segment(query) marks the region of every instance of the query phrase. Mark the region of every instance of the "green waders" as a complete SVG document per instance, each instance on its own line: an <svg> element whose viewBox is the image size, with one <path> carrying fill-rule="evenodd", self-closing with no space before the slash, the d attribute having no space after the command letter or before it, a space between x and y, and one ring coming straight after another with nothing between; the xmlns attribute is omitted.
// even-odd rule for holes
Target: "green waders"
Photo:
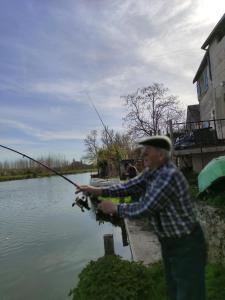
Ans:
<svg viewBox="0 0 225 300"><path fill-rule="evenodd" d="M169 300L206 300L205 291L205 285L204 272L206 261L206 249L204 237L202 230L199 224L198 224L191 234L178 238L164 238L160 239L165 270Z"/></svg>

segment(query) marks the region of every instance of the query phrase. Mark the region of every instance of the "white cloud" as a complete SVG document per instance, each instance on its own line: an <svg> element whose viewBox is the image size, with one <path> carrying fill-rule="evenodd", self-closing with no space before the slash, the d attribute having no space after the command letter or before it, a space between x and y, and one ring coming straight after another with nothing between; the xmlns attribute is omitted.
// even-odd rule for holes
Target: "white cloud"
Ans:
<svg viewBox="0 0 225 300"><path fill-rule="evenodd" d="M212 29L222 16L224 14L225 10L225 2L220 0L213 0L215 1L209 0L198 0L196 7L195 13L193 19L200 24L202 24L203 23L212 25Z"/></svg>
<svg viewBox="0 0 225 300"><path fill-rule="evenodd" d="M83 140L86 136L86 134L75 130L70 130L72 131L56 131L58 132L50 131L45 131L38 134L37 137L41 139L40 140L44 141L59 140L77 140L75 139Z"/></svg>
<svg viewBox="0 0 225 300"><path fill-rule="evenodd" d="M38 140L42 141L59 140L72 140L79 139L83 140L86 136L85 132L74 130L61 131L57 130L58 131L43 130L37 129L33 127L22 122L11 120L6 120L2 119L4 120L0 120L0 123L2 127L9 128L19 129L20 130L24 133L34 138L36 138L36 142Z"/></svg>
<svg viewBox="0 0 225 300"><path fill-rule="evenodd" d="M32 142L24 139L14 138L16 139L10 138L0 138L0 144L5 145L3 146L16 145L34 145L38 143Z"/></svg>
<svg viewBox="0 0 225 300"><path fill-rule="evenodd" d="M21 9L23 9L23 18L9 6L10 15L13 21L6 24L8 31L0 29L2 36L0 41L2 52L0 79L1 104L0 117L0 130L3 135L5 127L8 134L15 138L18 132L25 134L27 142L56 141L71 141L84 138L87 132L99 125L99 121L89 102L87 91L106 123L113 128L120 128L121 119L126 113L121 96L134 92L138 88L150 85L154 82L164 83L170 90L172 94L179 96L184 105L197 103L196 91L192 81L204 54L200 48L225 10L225 2L220 0L183 0L163 0L151 1L147 0L77 1L69 1L62 4L58 1L54 3L38 1L28 5L25 0L21 0ZM0 11L2 15L6 6ZM20 141L24 140L23 134Z"/></svg>
<svg viewBox="0 0 225 300"><path fill-rule="evenodd" d="M29 91L33 93L46 94L55 95L56 98L60 98L60 100L69 101L67 100L80 101L80 99L76 96L78 95L89 86L87 82L72 81L72 80L65 81L65 80L60 81L54 80L56 81L42 82L43 81L31 83L28 88Z"/></svg>

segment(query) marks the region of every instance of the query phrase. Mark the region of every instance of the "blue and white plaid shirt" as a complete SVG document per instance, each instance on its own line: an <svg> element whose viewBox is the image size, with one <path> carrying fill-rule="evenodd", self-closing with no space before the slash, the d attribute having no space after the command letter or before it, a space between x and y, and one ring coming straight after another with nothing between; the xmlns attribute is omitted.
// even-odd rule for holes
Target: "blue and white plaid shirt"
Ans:
<svg viewBox="0 0 225 300"><path fill-rule="evenodd" d="M117 204L117 211L119 216L132 218L144 215L149 217L155 231L159 238L168 237L179 237L191 233L192 230L196 223L196 219L187 181L183 175L173 163L167 163L155 170L145 169L141 174L125 183L105 188L103 188L102 195L105 196L121 196L136 195L140 197L138 202L127 204Z"/></svg>

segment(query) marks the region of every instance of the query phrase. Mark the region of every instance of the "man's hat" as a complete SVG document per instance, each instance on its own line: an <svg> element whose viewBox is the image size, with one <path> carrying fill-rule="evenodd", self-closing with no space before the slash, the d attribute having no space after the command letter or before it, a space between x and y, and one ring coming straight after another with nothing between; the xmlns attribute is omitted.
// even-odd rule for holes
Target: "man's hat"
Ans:
<svg viewBox="0 0 225 300"><path fill-rule="evenodd" d="M139 142L140 145L147 146L152 146L157 148L161 148L167 150L167 151L171 151L172 147L171 139L166 136L152 136L147 138L146 138L140 141Z"/></svg>

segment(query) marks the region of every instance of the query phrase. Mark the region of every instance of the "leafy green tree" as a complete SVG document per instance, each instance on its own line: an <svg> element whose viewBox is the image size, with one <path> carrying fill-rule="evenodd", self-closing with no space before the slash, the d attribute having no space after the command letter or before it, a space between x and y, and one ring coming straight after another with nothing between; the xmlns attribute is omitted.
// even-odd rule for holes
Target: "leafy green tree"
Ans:
<svg viewBox="0 0 225 300"><path fill-rule="evenodd" d="M120 133L116 132L112 129L105 127L101 133L101 140L102 144L100 148L97 142L97 137L98 135L96 130L93 130L89 133L84 141L86 149L85 151L86 153L83 159L87 160L92 163L94 163L99 167L107 166L107 162L110 162L112 168L117 170L117 174L119 171L119 163L121 159L127 159L131 157L132 149L134 148L134 144L132 138L128 134Z"/></svg>

